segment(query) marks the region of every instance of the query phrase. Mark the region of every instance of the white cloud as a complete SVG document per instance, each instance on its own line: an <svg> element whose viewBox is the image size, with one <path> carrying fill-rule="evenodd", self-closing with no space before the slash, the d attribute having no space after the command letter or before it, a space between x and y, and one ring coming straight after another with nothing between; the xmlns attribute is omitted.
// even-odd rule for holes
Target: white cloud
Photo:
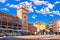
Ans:
<svg viewBox="0 0 60 40"><path fill-rule="evenodd" d="M47 6L48 8L53 9L53 7L56 6L50 3L48 3Z"/></svg>
<svg viewBox="0 0 60 40"><path fill-rule="evenodd" d="M5 0L0 0L1 3L5 3L7 1Z"/></svg>
<svg viewBox="0 0 60 40"><path fill-rule="evenodd" d="M34 6L33 8L35 9L38 8Z"/></svg>
<svg viewBox="0 0 60 40"><path fill-rule="evenodd" d="M53 4L57 4L60 3L60 1L57 1Z"/></svg>
<svg viewBox="0 0 60 40"><path fill-rule="evenodd" d="M6 6L13 8L17 8L18 5L11 4L7 3L9 4L6 4Z"/></svg>
<svg viewBox="0 0 60 40"><path fill-rule="evenodd" d="M40 13L40 11L38 10L34 10L38 13Z"/></svg>
<svg viewBox="0 0 60 40"><path fill-rule="evenodd" d="M12 4L8 7L14 8L17 8L17 5Z"/></svg>
<svg viewBox="0 0 60 40"><path fill-rule="evenodd" d="M41 8L40 13L45 14L46 14L46 10L42 9Z"/></svg>
<svg viewBox="0 0 60 40"><path fill-rule="evenodd" d="M50 14L50 16L55 16L52 14Z"/></svg>
<svg viewBox="0 0 60 40"><path fill-rule="evenodd" d="M49 8L45 7L47 8L44 8L45 12L48 13L50 12Z"/></svg>
<svg viewBox="0 0 60 40"><path fill-rule="evenodd" d="M42 1L36 0L32 0L30 1L34 2L35 5L40 6L38 5L43 5L44 3L45 7L40 9L41 10L35 10L37 13L45 15L48 14L51 16L54 16L54 14L59 15L60 15L60 12L58 11L50 11L50 9L53 10L53 9L55 6L55 5L50 3L47 1ZM59 1L56 1L55 4L56 4L60 3ZM52 13L52 14L51 15L51 13Z"/></svg>
<svg viewBox="0 0 60 40"><path fill-rule="evenodd" d="M6 8L1 8L1 10L10 11Z"/></svg>
<svg viewBox="0 0 60 40"><path fill-rule="evenodd" d="M9 4L9 3L5 5L7 6L11 5Z"/></svg>
<svg viewBox="0 0 60 40"><path fill-rule="evenodd" d="M47 6L48 8L53 9L53 7L56 5L49 3L49 1L37 0L31 0L35 5L40 6L38 5L43 5L43 4Z"/></svg>
<svg viewBox="0 0 60 40"><path fill-rule="evenodd" d="M48 2L49 1L45 1L41 0L42 1L36 0L29 0L32 1L35 5L39 6L37 5L47 4Z"/></svg>
<svg viewBox="0 0 60 40"><path fill-rule="evenodd" d="M50 14L48 15L53 16L55 15L53 14L58 15L60 16L60 11L51 11L47 8L39 10L35 10L37 13L45 15Z"/></svg>
<svg viewBox="0 0 60 40"><path fill-rule="evenodd" d="M48 14L50 11L47 7L45 8L40 9L42 10L34 10L38 13L43 14Z"/></svg>
<svg viewBox="0 0 60 40"><path fill-rule="evenodd" d="M44 4L44 1L35 1L34 4L36 5L40 5Z"/></svg>
<svg viewBox="0 0 60 40"><path fill-rule="evenodd" d="M25 3L25 7L28 11L29 9L29 12L34 12L33 8L32 7L32 3L30 1L30 3L26 1L25 2L21 2L20 5L24 5Z"/></svg>
<svg viewBox="0 0 60 40"><path fill-rule="evenodd" d="M14 0L18 2L18 1L22 1L20 0Z"/></svg>
<svg viewBox="0 0 60 40"><path fill-rule="evenodd" d="M37 16L38 15L33 15L32 17L34 20Z"/></svg>
<svg viewBox="0 0 60 40"><path fill-rule="evenodd" d="M43 4L49 8L50 9L54 9L52 8L56 5L49 3L49 1L39 0L31 0L36 6L43 5Z"/></svg>
<svg viewBox="0 0 60 40"><path fill-rule="evenodd" d="M34 12L33 8L32 8L32 3L31 2L30 3L26 1L25 2L21 2L20 5L24 5L26 9L29 10L29 12ZM11 8L17 8L18 5L10 4L9 3L5 5L11 7ZM24 4L25 4L25 5Z"/></svg>
<svg viewBox="0 0 60 40"><path fill-rule="evenodd" d="M58 11L52 11L51 13L55 14L60 16L60 12Z"/></svg>
<svg viewBox="0 0 60 40"><path fill-rule="evenodd" d="M29 12L34 12L32 8L31 9L30 7Z"/></svg>

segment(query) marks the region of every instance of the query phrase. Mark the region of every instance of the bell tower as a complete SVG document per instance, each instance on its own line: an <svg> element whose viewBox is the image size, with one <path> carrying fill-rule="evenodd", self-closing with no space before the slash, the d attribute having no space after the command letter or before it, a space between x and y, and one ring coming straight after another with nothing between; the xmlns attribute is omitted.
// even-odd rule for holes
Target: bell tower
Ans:
<svg viewBox="0 0 60 40"><path fill-rule="evenodd" d="M27 7L25 3L18 5L17 10L17 14L18 18L22 20L22 29L24 30L28 30L28 10L25 8Z"/></svg>

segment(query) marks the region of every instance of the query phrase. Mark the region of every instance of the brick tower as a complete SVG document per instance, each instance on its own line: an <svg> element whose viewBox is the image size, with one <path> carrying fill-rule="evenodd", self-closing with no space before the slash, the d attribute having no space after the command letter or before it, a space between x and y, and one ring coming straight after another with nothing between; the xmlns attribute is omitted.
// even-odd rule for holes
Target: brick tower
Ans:
<svg viewBox="0 0 60 40"><path fill-rule="evenodd" d="M28 10L26 8L26 4L24 3L20 5L18 5L17 10L17 14L18 18L22 20L22 29L24 30L28 30Z"/></svg>

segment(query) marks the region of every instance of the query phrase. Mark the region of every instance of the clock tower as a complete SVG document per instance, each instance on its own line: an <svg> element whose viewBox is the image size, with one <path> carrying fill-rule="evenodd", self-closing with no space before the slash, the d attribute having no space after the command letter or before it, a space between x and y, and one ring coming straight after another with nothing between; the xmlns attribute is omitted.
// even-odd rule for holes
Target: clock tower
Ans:
<svg viewBox="0 0 60 40"><path fill-rule="evenodd" d="M17 14L18 18L22 20L22 29L24 30L28 30L28 10L25 8L27 7L25 3L24 3L20 5L18 5L17 10Z"/></svg>

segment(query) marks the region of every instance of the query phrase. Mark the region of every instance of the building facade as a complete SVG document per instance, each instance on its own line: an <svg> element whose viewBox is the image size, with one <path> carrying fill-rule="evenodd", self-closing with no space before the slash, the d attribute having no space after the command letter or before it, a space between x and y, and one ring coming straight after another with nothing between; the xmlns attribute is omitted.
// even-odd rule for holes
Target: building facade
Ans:
<svg viewBox="0 0 60 40"><path fill-rule="evenodd" d="M0 12L0 34L3 34L12 33L13 30L28 30L28 10L26 9L25 8L26 5L24 4L20 5L18 5L17 10L17 16L15 16L2 12Z"/></svg>
<svg viewBox="0 0 60 40"><path fill-rule="evenodd" d="M52 20L49 24L49 26L50 34L54 34L53 29L53 23Z"/></svg>
<svg viewBox="0 0 60 40"><path fill-rule="evenodd" d="M29 24L28 28L30 32L30 34L33 34L31 35L35 34L36 36L37 32L37 28L32 24L34 23L29 23L28 26Z"/></svg>
<svg viewBox="0 0 60 40"><path fill-rule="evenodd" d="M48 32L49 30L49 26L44 22L35 22L33 23L29 23L32 25L35 27L36 27L36 32L34 33L38 34L43 33L44 35L44 32ZM32 26L31 25L31 27L32 27ZM33 29L34 31L34 28Z"/></svg>
<svg viewBox="0 0 60 40"><path fill-rule="evenodd" d="M53 20L53 32L56 34L60 34L60 20Z"/></svg>
<svg viewBox="0 0 60 40"><path fill-rule="evenodd" d="M0 33L11 33L13 29L14 31L16 29L20 30L22 26L22 24L20 23L22 23L20 19L16 16L15 16L1 12L0 13Z"/></svg>
<svg viewBox="0 0 60 40"><path fill-rule="evenodd" d="M36 27L37 27L37 32L39 32L44 29L46 29L46 25L48 25L44 22L37 22L32 24Z"/></svg>

